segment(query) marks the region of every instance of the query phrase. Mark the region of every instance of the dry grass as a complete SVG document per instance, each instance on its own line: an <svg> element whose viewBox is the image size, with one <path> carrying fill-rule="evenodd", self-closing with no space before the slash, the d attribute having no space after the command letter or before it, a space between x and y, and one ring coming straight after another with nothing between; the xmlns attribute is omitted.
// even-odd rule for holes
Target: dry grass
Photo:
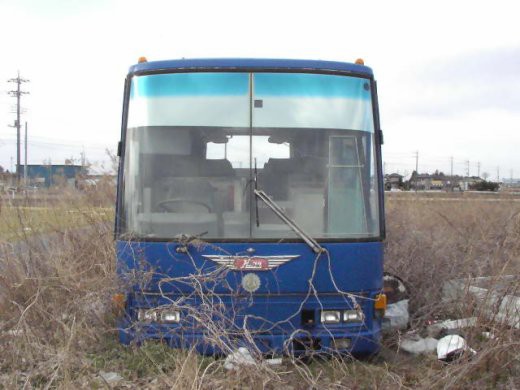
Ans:
<svg viewBox="0 0 520 390"><path fill-rule="evenodd" d="M425 324L432 319L479 316L478 327L465 331L464 335L477 354L450 365L441 364L433 355L411 356L398 350L396 341L402 336L396 332L387 336L382 353L369 361L329 358L305 364L287 361L281 366L248 368L238 372L225 372L222 359L204 358L191 351L172 350L160 344L147 344L140 348L120 346L116 340L110 298L118 283L114 273L115 256L110 225L104 223L107 218L94 210L111 205L113 194L98 191L87 195L75 193L59 194L60 201L52 206L58 222L64 210L77 210L83 221L94 228L71 229L71 224L57 222L44 232L54 232L45 240L23 233L42 224L41 219L20 218L10 226L10 237L17 237L18 243L4 243L0 249L0 388L107 388L112 387L99 376L101 371L119 373L123 378L115 387L183 388L286 388L512 388L520 386L520 339L518 331L489 320L469 296L449 305L440 300L444 280L481 276L496 276L520 273L520 203L511 201L494 202L480 201L425 201L420 198L389 199L386 204L388 235L386 249L386 268L405 280L412 292L411 305L412 327L422 333ZM22 205L10 209L4 202L0 216L3 225L5 213L23 214ZM497 337L490 339L482 338L482 330L491 330ZM520 286L513 286L512 294L520 295Z"/></svg>

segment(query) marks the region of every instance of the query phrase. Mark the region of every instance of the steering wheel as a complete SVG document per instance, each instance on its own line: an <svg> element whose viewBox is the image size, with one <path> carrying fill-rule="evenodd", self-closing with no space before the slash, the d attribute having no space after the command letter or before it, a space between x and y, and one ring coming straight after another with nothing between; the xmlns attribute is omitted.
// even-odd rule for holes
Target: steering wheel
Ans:
<svg viewBox="0 0 520 390"><path fill-rule="evenodd" d="M202 206L207 209L208 213L211 213L211 207L207 204L201 201L191 199L183 198L174 198L170 199L167 199L162 201L158 203L156 207L161 211L168 212L175 212L175 210L167 205L172 205L172 206L177 203L187 203Z"/></svg>

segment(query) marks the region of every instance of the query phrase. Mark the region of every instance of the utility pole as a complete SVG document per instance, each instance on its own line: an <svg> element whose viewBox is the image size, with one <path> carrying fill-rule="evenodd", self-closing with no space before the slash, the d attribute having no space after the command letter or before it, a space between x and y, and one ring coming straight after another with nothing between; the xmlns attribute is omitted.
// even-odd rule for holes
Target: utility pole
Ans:
<svg viewBox="0 0 520 390"><path fill-rule="evenodd" d="M478 177L480 178L480 162L478 162L477 165L477 173L478 171L477 176Z"/></svg>
<svg viewBox="0 0 520 390"><path fill-rule="evenodd" d="M416 170L415 183L415 192L417 192L417 188L418 174L418 164L419 156L419 152L417 149L415 157L416 159L416 167L415 172Z"/></svg>
<svg viewBox="0 0 520 390"><path fill-rule="evenodd" d="M497 183L500 183L500 168L501 167L497 166Z"/></svg>
<svg viewBox="0 0 520 390"><path fill-rule="evenodd" d="M82 170L84 170L86 165L86 160L85 149L83 145L81 155L81 162Z"/></svg>
<svg viewBox="0 0 520 390"><path fill-rule="evenodd" d="M27 122L25 122L25 131L24 154L24 187L27 188L27 179L28 175L27 168L27 152L28 137Z"/></svg>
<svg viewBox="0 0 520 390"><path fill-rule="evenodd" d="M16 97L17 102L17 106L16 113L17 115L15 123L12 127L16 127L17 131L17 163L16 167L17 181L17 185L21 184L20 183L20 168L21 164L20 147L20 127L21 129L20 116L21 111L20 100L21 96L29 93L21 90L21 84L30 81L21 78L19 72L18 73L17 78L10 79L8 82L13 82L17 84L16 90L12 90L8 92L12 97Z"/></svg>
<svg viewBox="0 0 520 390"><path fill-rule="evenodd" d="M470 162L468 159L466 162L467 167L466 170L466 176L469 177L470 175Z"/></svg>
<svg viewBox="0 0 520 390"><path fill-rule="evenodd" d="M451 180L453 180L453 166L454 160L453 155L450 159L450 169L451 167L450 172Z"/></svg>

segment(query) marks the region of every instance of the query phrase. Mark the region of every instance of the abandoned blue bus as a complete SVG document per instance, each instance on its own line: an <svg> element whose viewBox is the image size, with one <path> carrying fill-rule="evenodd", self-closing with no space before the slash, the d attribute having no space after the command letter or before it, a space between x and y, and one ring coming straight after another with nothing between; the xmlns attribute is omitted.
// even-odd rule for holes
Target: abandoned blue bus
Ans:
<svg viewBox="0 0 520 390"><path fill-rule="evenodd" d="M150 62L143 58L129 70L125 86L116 213L117 268L123 292L114 296L121 308L118 323L120 341L126 344L158 339L176 348L194 348L203 354L226 354L242 345L261 354L351 353L357 355L376 353L379 348L381 323L387 301L382 289L384 224L381 155L382 133L380 129L376 85L372 70L359 60L354 63L302 60L260 59L186 59Z"/></svg>

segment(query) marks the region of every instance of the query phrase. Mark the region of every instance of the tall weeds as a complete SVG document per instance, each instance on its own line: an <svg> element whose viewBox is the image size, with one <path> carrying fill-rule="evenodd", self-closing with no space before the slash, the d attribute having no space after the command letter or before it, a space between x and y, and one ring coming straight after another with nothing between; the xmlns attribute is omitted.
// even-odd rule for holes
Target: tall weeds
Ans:
<svg viewBox="0 0 520 390"><path fill-rule="evenodd" d="M114 370L124 377L119 386L158 388L398 388L420 387L446 388L519 387L520 383L519 331L490 318L469 293L455 302L442 301L442 286L447 280L491 276L498 282L489 289L502 294L520 295L520 285L512 283L505 292L500 285L500 275L520 275L520 203L510 200L495 202L473 200L445 201L411 197L391 197L387 202L386 269L402 277L410 289L412 328L421 333L426 323L439 319L478 316L478 326L464 331L468 344L478 352L449 365L438 362L435 356L411 357L399 351L396 342L402 335L395 333L388 336L381 354L367 362L333 357L304 364L287 359L279 368L262 365L226 372L222 360L202 357L191 351L177 351L160 344L148 344L141 347L123 347L117 343L110 297L118 290L118 280L115 275L115 255L112 237L113 191L108 187L108 192L97 190L86 194L73 191L40 195L37 206L45 209L45 217L37 216L31 202L10 204L5 198L0 211L0 333L0 388L46 388L109 387L100 373ZM489 339L482 335L483 330L493 335Z"/></svg>

